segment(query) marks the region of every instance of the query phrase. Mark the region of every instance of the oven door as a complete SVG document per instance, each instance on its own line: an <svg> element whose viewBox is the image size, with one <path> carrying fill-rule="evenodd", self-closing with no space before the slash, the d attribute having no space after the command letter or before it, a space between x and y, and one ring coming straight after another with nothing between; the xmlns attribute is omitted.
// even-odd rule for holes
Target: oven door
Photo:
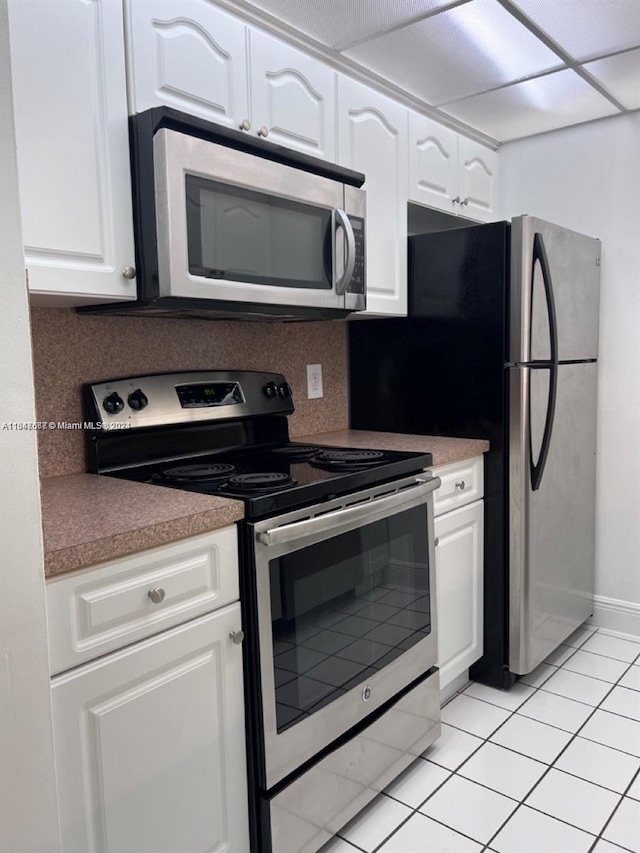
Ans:
<svg viewBox="0 0 640 853"><path fill-rule="evenodd" d="M411 477L253 525L265 761L264 787L271 788L432 667L437 661L435 609L432 493L441 481L425 477Z"/></svg>
<svg viewBox="0 0 640 853"><path fill-rule="evenodd" d="M159 290L161 296L337 309L364 307L364 272L361 266L364 191L352 190L346 195L342 183L175 131L163 128L154 136L154 164L158 250ZM358 301L353 291L359 281L362 285Z"/></svg>

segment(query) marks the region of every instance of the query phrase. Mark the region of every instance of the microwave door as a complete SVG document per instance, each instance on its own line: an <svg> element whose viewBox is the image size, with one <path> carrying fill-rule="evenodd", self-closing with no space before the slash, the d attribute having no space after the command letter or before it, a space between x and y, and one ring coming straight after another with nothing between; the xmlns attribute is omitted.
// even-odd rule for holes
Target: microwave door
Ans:
<svg viewBox="0 0 640 853"><path fill-rule="evenodd" d="M336 292L335 263L336 211L343 206L343 185L329 179L163 128L154 137L154 159L160 295L274 305L344 309L344 295Z"/></svg>

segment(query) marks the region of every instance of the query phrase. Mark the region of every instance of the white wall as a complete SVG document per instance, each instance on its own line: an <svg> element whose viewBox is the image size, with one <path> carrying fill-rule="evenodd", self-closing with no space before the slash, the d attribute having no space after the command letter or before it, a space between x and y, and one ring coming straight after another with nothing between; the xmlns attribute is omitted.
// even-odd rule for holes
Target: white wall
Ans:
<svg viewBox="0 0 640 853"><path fill-rule="evenodd" d="M596 596L640 606L640 117L638 113L579 126L504 145L500 150L500 216L507 218L523 213L532 214L602 240L598 428L598 483L596 537ZM636 608L621 606L631 615ZM607 603L617 608L616 601Z"/></svg>
<svg viewBox="0 0 640 853"><path fill-rule="evenodd" d="M0 852L7 853L48 853L59 849L52 745L39 487L35 432L2 430L1 423L33 421L35 416L29 321L21 237L10 72L6 0L0 0L0 280L3 307L0 316L0 535L1 586L0 597Z"/></svg>

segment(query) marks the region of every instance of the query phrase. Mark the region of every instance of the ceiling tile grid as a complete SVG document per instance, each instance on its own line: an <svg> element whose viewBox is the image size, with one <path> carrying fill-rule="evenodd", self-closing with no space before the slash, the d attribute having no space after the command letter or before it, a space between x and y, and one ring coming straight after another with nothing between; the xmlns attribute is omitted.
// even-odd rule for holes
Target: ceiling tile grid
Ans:
<svg viewBox="0 0 640 853"><path fill-rule="evenodd" d="M249 0L252 4L329 47L338 50L363 39L371 37L452 4L456 0Z"/></svg>
<svg viewBox="0 0 640 853"><path fill-rule="evenodd" d="M491 92L486 92L450 105L444 110L450 115L494 138L503 141L519 138L618 113L618 109L571 69L566 69L549 75L532 79Z"/></svg>
<svg viewBox="0 0 640 853"><path fill-rule="evenodd" d="M346 56L386 77L434 106L470 95L538 73L563 66L562 61L514 18L495 0L475 0L391 33L368 41L346 52Z"/></svg>
<svg viewBox="0 0 640 853"><path fill-rule="evenodd" d="M275 22L282 21L328 49L401 88L422 103L500 142L640 108L640 0L243 0Z"/></svg>
<svg viewBox="0 0 640 853"><path fill-rule="evenodd" d="M583 67L622 103L627 110L640 109L640 48L636 49L602 59L587 63Z"/></svg>
<svg viewBox="0 0 640 853"><path fill-rule="evenodd" d="M511 0L531 21L577 60L581 61L605 54L640 45L640 0L554 0Z"/></svg>

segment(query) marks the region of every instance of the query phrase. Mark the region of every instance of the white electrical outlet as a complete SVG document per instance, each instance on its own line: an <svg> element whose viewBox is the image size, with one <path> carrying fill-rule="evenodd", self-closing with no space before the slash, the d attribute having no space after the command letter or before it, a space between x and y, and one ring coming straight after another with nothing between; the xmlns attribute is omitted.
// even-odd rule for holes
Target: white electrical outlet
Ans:
<svg viewBox="0 0 640 853"><path fill-rule="evenodd" d="M308 399L323 398L322 368L320 364L313 365L307 365L307 381Z"/></svg>

